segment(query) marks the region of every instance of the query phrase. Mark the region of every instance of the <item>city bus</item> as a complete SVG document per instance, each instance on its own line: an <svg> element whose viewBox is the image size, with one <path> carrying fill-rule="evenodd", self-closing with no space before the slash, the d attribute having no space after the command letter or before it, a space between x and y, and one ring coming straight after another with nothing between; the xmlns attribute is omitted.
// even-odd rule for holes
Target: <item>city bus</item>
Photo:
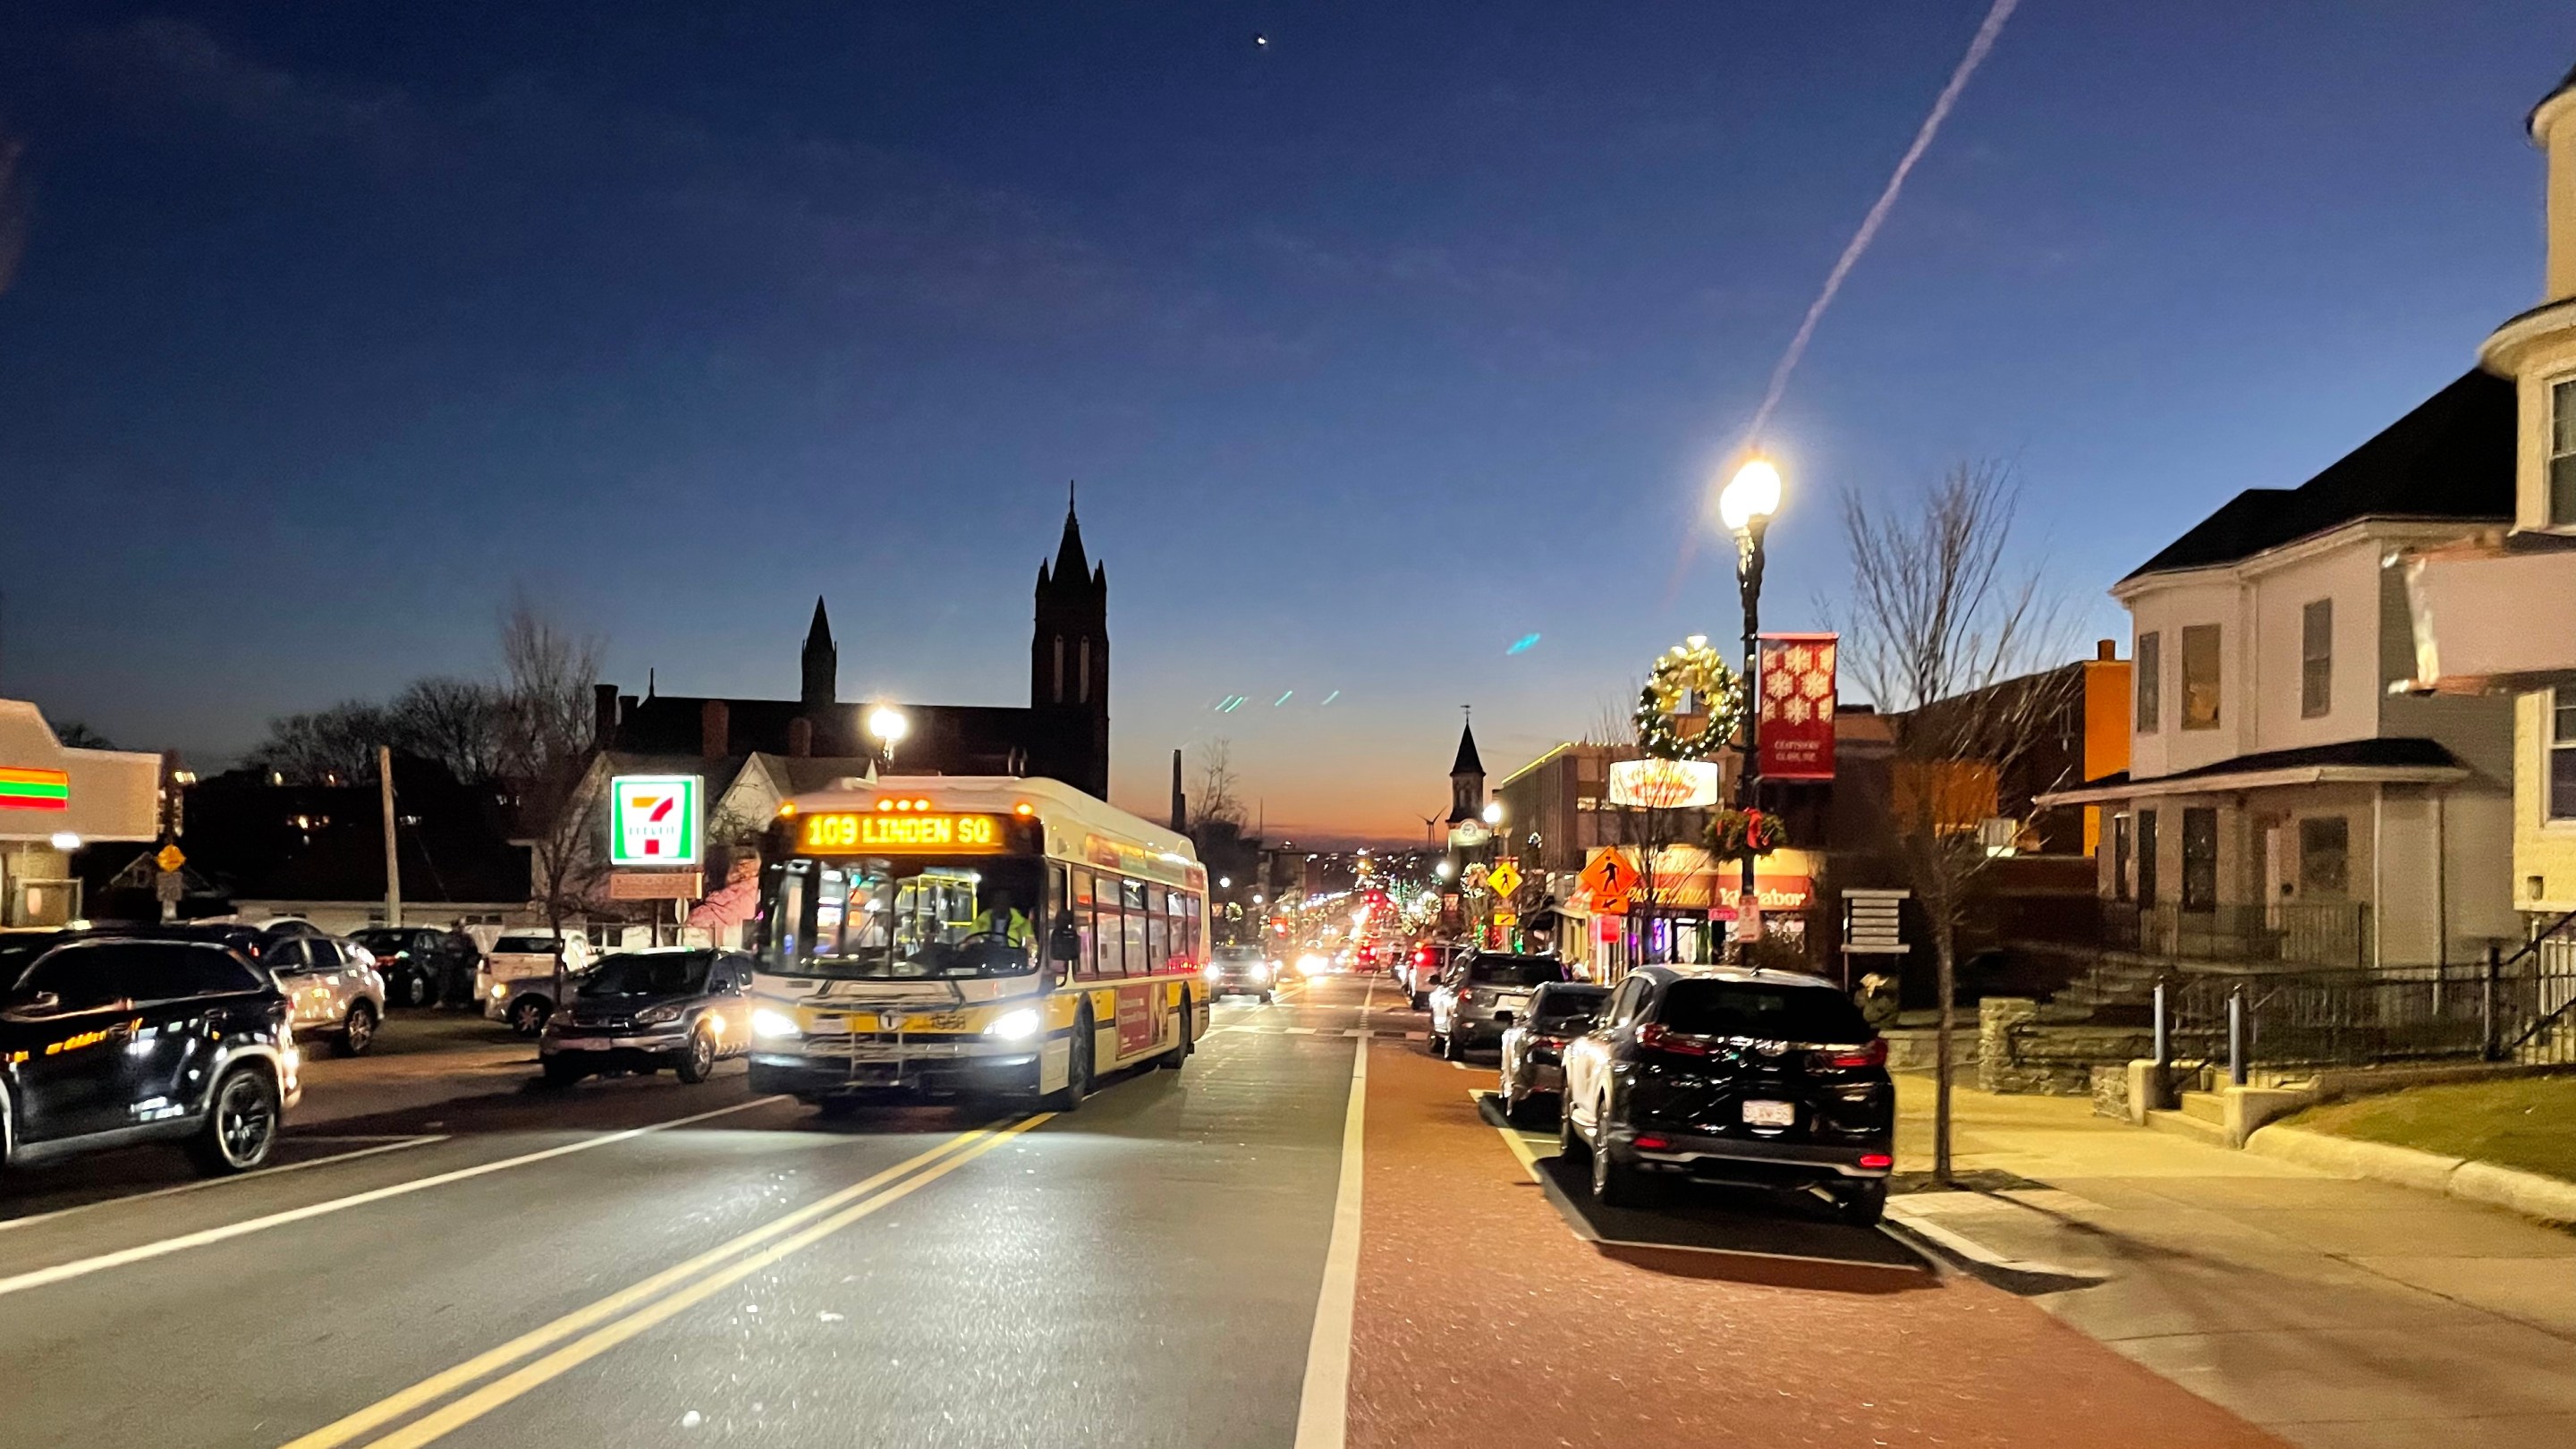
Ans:
<svg viewBox="0 0 2576 1449"><path fill-rule="evenodd" d="M1074 1109L1102 1073L1151 1061L1177 1069L1207 1029L1209 1000L1201 980L1209 945L1205 874L1188 840L1050 779L919 775L858 782L785 800L771 829L752 994L750 1086L831 1110L872 1097L905 1095L1034 1100L1056 1111Z"/></svg>

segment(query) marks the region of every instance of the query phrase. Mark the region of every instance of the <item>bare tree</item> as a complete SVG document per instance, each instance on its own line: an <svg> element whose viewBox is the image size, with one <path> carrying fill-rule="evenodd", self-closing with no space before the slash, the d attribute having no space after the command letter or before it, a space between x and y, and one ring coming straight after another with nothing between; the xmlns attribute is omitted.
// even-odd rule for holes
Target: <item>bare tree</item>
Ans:
<svg viewBox="0 0 2576 1449"><path fill-rule="evenodd" d="M576 636L551 618L522 589L502 613L500 635L502 661L500 766L517 796L520 836L529 844L536 902L556 933L594 901L607 867L599 831L604 794L590 780L594 742L593 686L605 644L597 636Z"/></svg>
<svg viewBox="0 0 2576 1449"><path fill-rule="evenodd" d="M28 210L23 183L19 179L18 169L24 148L23 143L4 133L0 133L0 292L5 292L12 281L25 250L28 227Z"/></svg>
<svg viewBox="0 0 2576 1449"><path fill-rule="evenodd" d="M1190 804L1189 834L1196 838L1210 824L1230 827L1239 834L1248 817L1239 795L1240 782L1231 765L1230 739L1219 737L1199 744Z"/></svg>
<svg viewBox="0 0 2576 1449"><path fill-rule="evenodd" d="M244 764L297 784L357 784L375 780L378 747L393 742L394 734L385 710L367 701L350 700L319 710L271 719L268 736L245 756Z"/></svg>
<svg viewBox="0 0 2576 1449"><path fill-rule="evenodd" d="M397 751L441 764L458 782L484 785L502 776L511 713L503 690L487 682L434 675L414 682L393 698L385 711L391 743Z"/></svg>
<svg viewBox="0 0 2576 1449"><path fill-rule="evenodd" d="M2043 591L2038 568L2013 563L2010 542L2019 489L2005 467L1984 463L1959 465L1908 505L1887 509L1847 493L1841 506L1851 579L1840 666L1889 719L1894 738L1886 831L1930 929L1936 960L1939 1015L1936 1055L1935 1176L1950 1181L1957 940L1973 880L1994 859L1984 822L1998 811L1997 780L2050 735L2076 681L2073 670L2034 671L2066 658L2062 608Z"/></svg>

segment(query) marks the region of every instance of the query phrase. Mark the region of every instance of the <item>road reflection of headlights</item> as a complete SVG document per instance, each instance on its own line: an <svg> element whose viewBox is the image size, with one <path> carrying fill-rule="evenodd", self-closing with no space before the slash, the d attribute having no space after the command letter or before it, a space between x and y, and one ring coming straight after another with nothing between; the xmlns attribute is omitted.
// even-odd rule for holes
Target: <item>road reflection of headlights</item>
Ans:
<svg viewBox="0 0 2576 1449"><path fill-rule="evenodd" d="M1012 1041L1028 1039L1037 1032L1041 1023L1039 1012L1030 1008L1022 1008L1007 1012L998 1017L985 1028L985 1035Z"/></svg>
<svg viewBox="0 0 2576 1449"><path fill-rule="evenodd" d="M762 1038L782 1038L802 1036L801 1028L792 1018L765 1008L754 1011L751 1018L751 1026L755 1035Z"/></svg>

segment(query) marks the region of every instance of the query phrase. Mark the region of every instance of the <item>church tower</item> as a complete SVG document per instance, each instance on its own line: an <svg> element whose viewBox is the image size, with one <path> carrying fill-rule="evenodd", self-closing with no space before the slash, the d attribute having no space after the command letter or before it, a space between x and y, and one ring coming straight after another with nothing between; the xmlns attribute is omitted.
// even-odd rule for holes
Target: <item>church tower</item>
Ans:
<svg viewBox="0 0 2576 1449"><path fill-rule="evenodd" d="M819 595L802 653L802 684L800 702L809 711L828 707L836 703L837 681L837 652L830 629L823 599Z"/></svg>
<svg viewBox="0 0 2576 1449"><path fill-rule="evenodd" d="M1091 737L1087 751L1090 779L1070 782L1104 799L1107 792L1109 662L1105 569L1088 561L1069 484L1067 514L1057 554L1051 564L1041 563L1035 589L1031 698L1032 707L1080 709L1091 718Z"/></svg>
<svg viewBox="0 0 2576 1449"><path fill-rule="evenodd" d="M1452 807L1447 823L1454 826L1482 821L1485 773L1473 736L1471 722L1462 727L1462 736L1450 775L1452 786Z"/></svg>

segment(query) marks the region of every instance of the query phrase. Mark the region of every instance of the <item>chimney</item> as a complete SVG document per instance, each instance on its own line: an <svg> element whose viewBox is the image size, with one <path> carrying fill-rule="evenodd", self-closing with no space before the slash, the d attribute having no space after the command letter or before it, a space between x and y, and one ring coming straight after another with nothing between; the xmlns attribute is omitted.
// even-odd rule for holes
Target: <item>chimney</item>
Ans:
<svg viewBox="0 0 2576 1449"><path fill-rule="evenodd" d="M1172 753L1170 805L1170 828L1176 832L1186 832L1188 821L1183 784L1183 752L1176 748Z"/></svg>
<svg viewBox="0 0 2576 1449"><path fill-rule="evenodd" d="M809 717L799 716L790 721L787 734L788 752L792 757L803 758L811 756L813 752L813 723Z"/></svg>
<svg viewBox="0 0 2576 1449"><path fill-rule="evenodd" d="M613 748L617 742L620 710L617 688L614 684L601 683L593 685L594 705L594 746L602 750Z"/></svg>
<svg viewBox="0 0 2576 1449"><path fill-rule="evenodd" d="M2111 639L2097 640L2096 660L2102 662L2117 662L2117 642Z"/></svg>
<svg viewBox="0 0 2576 1449"><path fill-rule="evenodd" d="M701 713L701 756L710 760L723 758L730 754L729 708L723 700L710 699L703 703Z"/></svg>

